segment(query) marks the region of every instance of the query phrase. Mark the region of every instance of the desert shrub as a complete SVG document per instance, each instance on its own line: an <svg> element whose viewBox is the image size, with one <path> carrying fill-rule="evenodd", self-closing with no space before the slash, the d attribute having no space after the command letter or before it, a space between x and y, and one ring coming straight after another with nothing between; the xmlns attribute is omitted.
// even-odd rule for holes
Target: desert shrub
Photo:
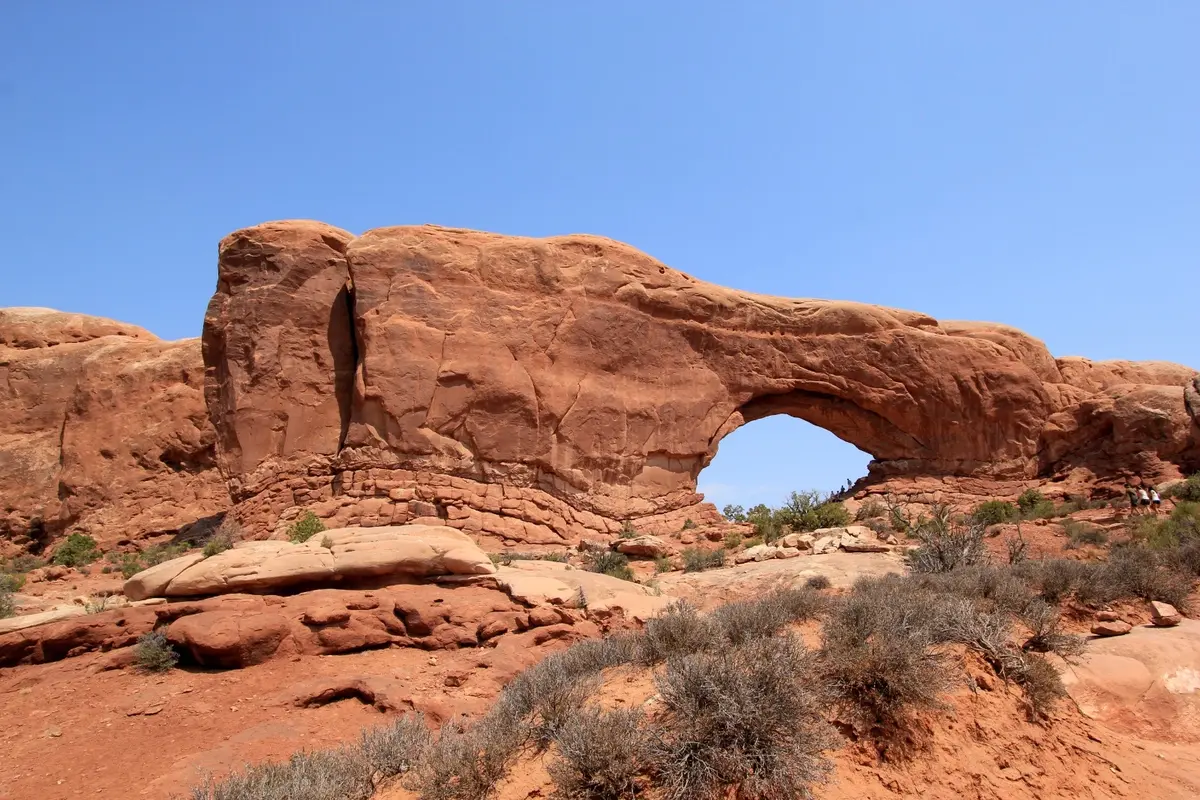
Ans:
<svg viewBox="0 0 1200 800"><path fill-rule="evenodd" d="M914 577L914 585L939 595L948 595L967 599L980 611L1002 611L1008 613L1020 613L1034 598L1034 593L1029 582L1010 569L988 565L962 566L949 572L920 574Z"/></svg>
<svg viewBox="0 0 1200 800"><path fill-rule="evenodd" d="M1017 518L1019 513L1017 508L1007 501L991 500L982 503L976 506L971 513L971 519L975 522L984 526L1007 522Z"/></svg>
<svg viewBox="0 0 1200 800"><path fill-rule="evenodd" d="M625 520L622 524L619 535L623 539L627 539L637 537L638 533L630 520Z"/></svg>
<svg viewBox="0 0 1200 800"><path fill-rule="evenodd" d="M311 511L305 511L288 529L288 540L294 543L304 543L313 536L326 530L324 523Z"/></svg>
<svg viewBox="0 0 1200 800"><path fill-rule="evenodd" d="M656 573L660 574L669 572L673 569L670 559L665 556L660 556L654 560Z"/></svg>
<svg viewBox="0 0 1200 800"><path fill-rule="evenodd" d="M1022 686L1033 716L1044 716L1060 698L1065 697L1067 693L1058 672L1046 658L1035 653L1026 653L1021 666L1014 679Z"/></svg>
<svg viewBox="0 0 1200 800"><path fill-rule="evenodd" d="M793 531L812 531L820 528L844 526L851 522L851 516L844 506L830 495L814 490L808 490L801 492L792 492L783 506L773 512L768 509L766 514L759 515L764 521L769 520L774 535L765 535L766 531L761 525L757 532L764 535L764 541L772 542L785 525ZM756 521L752 516L751 521Z"/></svg>
<svg viewBox="0 0 1200 800"><path fill-rule="evenodd" d="M15 592L19 591L24 586L26 579L25 575L21 573L12 573L0 572L0 591Z"/></svg>
<svg viewBox="0 0 1200 800"><path fill-rule="evenodd" d="M682 556L685 572L696 572L724 566L726 559L726 548L719 548L712 550L708 550L701 548L688 548L682 551Z"/></svg>
<svg viewBox="0 0 1200 800"><path fill-rule="evenodd" d="M941 619L939 606L915 594L912 583L902 579L860 580L852 593L835 606L823 625L823 646L820 652L820 672L829 685L838 714L860 734L874 740L883 750L901 741L910 730L912 710L939 706L938 697L948 684L948 667L938 647Z"/></svg>
<svg viewBox="0 0 1200 800"><path fill-rule="evenodd" d="M1196 538L1188 541L1181 545L1176 552L1177 564L1180 569L1196 577L1200 577L1200 538Z"/></svg>
<svg viewBox="0 0 1200 800"><path fill-rule="evenodd" d="M1065 520L1062 525L1068 538L1067 548L1074 548L1084 545L1101 546L1107 543L1108 539L1107 533L1102 529L1094 525L1073 520Z"/></svg>
<svg viewBox="0 0 1200 800"><path fill-rule="evenodd" d="M1057 507L1053 501L1044 499L1026 511L1022 513L1022 518L1027 519L1050 519L1066 515L1063 511Z"/></svg>
<svg viewBox="0 0 1200 800"><path fill-rule="evenodd" d="M903 508L897 499L891 495L887 495L885 499L888 511L888 521L893 531L900 533L908 533L912 525L911 516L905 512Z"/></svg>
<svg viewBox="0 0 1200 800"><path fill-rule="evenodd" d="M120 572L123 578L127 580L146 568L143 564L138 554L134 553L125 553L119 555L116 567Z"/></svg>
<svg viewBox="0 0 1200 800"><path fill-rule="evenodd" d="M636 778L647 766L650 756L650 746L641 711L623 709L608 711L587 707L569 719L555 735L556 756L547 769L556 787L556 796L565 800L616 800L637 796Z"/></svg>
<svg viewBox="0 0 1200 800"><path fill-rule="evenodd" d="M987 552L983 542L986 526L974 520L960 523L937 517L914 528L910 532L920 540L920 546L908 553L910 567L916 572L934 573L947 572L957 567L983 563L987 558Z"/></svg>
<svg viewBox="0 0 1200 800"><path fill-rule="evenodd" d="M1164 496L1171 497L1178 501L1200 502L1200 473L1196 473L1185 480L1173 486L1168 490L1163 492Z"/></svg>
<svg viewBox="0 0 1200 800"><path fill-rule="evenodd" d="M587 569L591 571L628 581L633 581L634 577L629 565L628 557L624 554L613 551L604 551L588 556Z"/></svg>
<svg viewBox="0 0 1200 800"><path fill-rule="evenodd" d="M1088 579L1080 582L1076 589L1077 596L1084 602L1107 602L1118 599L1135 597L1166 602L1183 609L1194 582L1192 576L1181 570L1170 558L1150 548L1138 544L1112 549L1107 562L1087 575Z"/></svg>
<svg viewBox="0 0 1200 800"><path fill-rule="evenodd" d="M830 588L831 582L827 576L823 575L816 575L808 578L805 583L805 587L815 590L821 590Z"/></svg>
<svg viewBox="0 0 1200 800"><path fill-rule="evenodd" d="M405 714L389 724L364 730L357 744L357 752L378 778L390 778L411 772L431 743L432 737L422 714Z"/></svg>
<svg viewBox="0 0 1200 800"><path fill-rule="evenodd" d="M332 550L334 545L334 541L328 534L322 537L320 545L323 549Z"/></svg>
<svg viewBox="0 0 1200 800"><path fill-rule="evenodd" d="M80 567L85 566L97 560L100 556L96 541L88 535L76 532L71 534L67 538L55 551L52 559L54 564L70 567Z"/></svg>
<svg viewBox="0 0 1200 800"><path fill-rule="evenodd" d="M233 547L233 540L229 533L223 530L223 525L203 546L202 553L205 558L211 557L228 550Z"/></svg>
<svg viewBox="0 0 1200 800"><path fill-rule="evenodd" d="M1030 512L1039 505L1045 502L1045 498L1042 493L1035 489L1027 489L1017 498L1017 505L1020 511L1024 513Z"/></svg>
<svg viewBox="0 0 1200 800"><path fill-rule="evenodd" d="M831 767L821 753L832 744L810 677L812 660L797 637L791 635L757 640L715 653L695 653L671 661L655 680L665 711L655 723L654 768L664 788L664 797L673 800L714 800L726 797L732 788L737 798L809 798L813 784L823 782Z"/></svg>
<svg viewBox="0 0 1200 800"><path fill-rule="evenodd" d="M105 595L88 597L83 604L86 614L97 614L108 610L111 600L109 596Z"/></svg>
<svg viewBox="0 0 1200 800"><path fill-rule="evenodd" d="M1027 558L1027 543L1018 531L1018 536L1007 541L1007 556L1009 565L1015 565L1024 562Z"/></svg>
<svg viewBox="0 0 1200 800"><path fill-rule="evenodd" d="M14 616L16 612L15 602L12 596L13 591L8 584L0 582L0 619L8 618Z"/></svg>
<svg viewBox="0 0 1200 800"><path fill-rule="evenodd" d="M764 543L762 536L755 536L743 540L742 544L746 550Z"/></svg>
<svg viewBox="0 0 1200 800"><path fill-rule="evenodd" d="M716 640L717 634L709 620L700 614L696 607L684 600L671 603L656 616L647 621L642 633L640 659L647 664L654 664L685 655L710 649Z"/></svg>
<svg viewBox="0 0 1200 800"><path fill-rule="evenodd" d="M1082 637L1063 632L1061 628L1061 614L1060 609L1040 599L1035 599L1026 605L1019 615L1021 619L1029 629L1031 636L1023 645L1023 649L1039 652L1054 652L1063 657L1069 657L1081 654L1084 646Z"/></svg>
<svg viewBox="0 0 1200 800"><path fill-rule="evenodd" d="M697 526L695 522L689 518L683 522L682 530L687 530L696 528Z"/></svg>
<svg viewBox="0 0 1200 800"><path fill-rule="evenodd" d="M776 603L771 602L771 596L727 603L712 611L707 617L715 634L736 647L752 639L771 637L788 623L788 616L786 610Z"/></svg>
<svg viewBox="0 0 1200 800"><path fill-rule="evenodd" d="M188 545L182 542L174 544L155 545L145 550L141 555L141 559L147 568L154 566L179 557L185 554L188 549Z"/></svg>
<svg viewBox="0 0 1200 800"><path fill-rule="evenodd" d="M506 774L520 747L522 731L510 724L510 720L499 719L490 714L474 724L468 724L460 719L445 724L410 775L408 784L418 792L422 800L482 800L492 795L498 783Z"/></svg>
<svg viewBox="0 0 1200 800"><path fill-rule="evenodd" d="M1173 548L1190 541L1200 539L1200 503L1189 501L1180 501L1167 518L1161 519L1151 516L1143 516L1130 521L1131 537L1142 540L1151 547L1162 549Z"/></svg>
<svg viewBox="0 0 1200 800"><path fill-rule="evenodd" d="M727 549L732 550L741 545L743 539L742 534L736 531L732 531L727 534L724 539L724 547Z"/></svg>
<svg viewBox="0 0 1200 800"><path fill-rule="evenodd" d="M191 800L366 800L373 792L364 764L344 747L335 750L294 753L287 762L246 765L242 771L233 773L219 781L209 778L191 791Z"/></svg>
<svg viewBox="0 0 1200 800"><path fill-rule="evenodd" d="M171 669L179 661L179 656L161 631L155 631L142 635L137 641L134 651L134 661L136 666L143 670L151 672L161 672Z"/></svg>
<svg viewBox="0 0 1200 800"><path fill-rule="evenodd" d="M579 711L597 688L595 671L580 669L587 663L565 659L556 653L521 673L508 684L489 717L504 721L509 727L521 729L522 744L533 744L539 751L545 749L565 722Z"/></svg>
<svg viewBox="0 0 1200 800"><path fill-rule="evenodd" d="M46 566L46 560L31 554L20 554L9 560L5 566L4 571L11 574L22 574Z"/></svg>
<svg viewBox="0 0 1200 800"><path fill-rule="evenodd" d="M858 509L855 515L855 521L864 521L878 519L886 516L888 512L885 506L878 499L872 498L864 502Z"/></svg>

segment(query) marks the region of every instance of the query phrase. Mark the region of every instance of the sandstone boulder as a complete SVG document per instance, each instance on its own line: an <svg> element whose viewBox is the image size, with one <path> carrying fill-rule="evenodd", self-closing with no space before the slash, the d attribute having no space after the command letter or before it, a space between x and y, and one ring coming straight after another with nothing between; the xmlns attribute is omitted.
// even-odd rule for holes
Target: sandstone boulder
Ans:
<svg viewBox="0 0 1200 800"><path fill-rule="evenodd" d="M352 528L329 530L301 544L282 541L248 541L208 558L191 554L159 565L130 578L123 587L128 598L138 600L151 596L181 597L246 592L276 591L290 587L387 576L428 577L443 575L486 575L496 571L490 560L469 537L456 530L444 527L410 525L384 528Z"/></svg>
<svg viewBox="0 0 1200 800"><path fill-rule="evenodd" d="M656 536L644 535L626 539L621 539L614 543L613 547L619 552L627 555L654 558L665 556L670 553L670 547L666 542Z"/></svg>
<svg viewBox="0 0 1200 800"><path fill-rule="evenodd" d="M760 544L749 548L737 554L734 559L736 564L740 564L750 562L759 562L776 558L780 548L766 544Z"/></svg>
<svg viewBox="0 0 1200 800"><path fill-rule="evenodd" d="M1092 626L1091 632L1096 636L1105 637L1118 636L1127 634L1132 630L1132 626L1125 622L1119 620L1108 622L1098 622Z"/></svg>
<svg viewBox="0 0 1200 800"><path fill-rule="evenodd" d="M1155 601L1151 601L1150 603L1153 626L1162 627L1170 627L1177 626L1182 620L1182 615L1171 605L1163 602Z"/></svg>
<svg viewBox="0 0 1200 800"><path fill-rule="evenodd" d="M167 630L167 640L186 652L198 665L215 668L239 668L261 663L270 659L290 632L289 622L283 615L258 612L213 611L186 616L173 622Z"/></svg>
<svg viewBox="0 0 1200 800"><path fill-rule="evenodd" d="M794 548L801 550L811 550L816 539L812 533L792 533L786 535L780 539L780 544L785 547Z"/></svg>
<svg viewBox="0 0 1200 800"><path fill-rule="evenodd" d="M1120 615L1112 611L1100 611L1095 615L1098 622L1113 622L1120 621Z"/></svg>

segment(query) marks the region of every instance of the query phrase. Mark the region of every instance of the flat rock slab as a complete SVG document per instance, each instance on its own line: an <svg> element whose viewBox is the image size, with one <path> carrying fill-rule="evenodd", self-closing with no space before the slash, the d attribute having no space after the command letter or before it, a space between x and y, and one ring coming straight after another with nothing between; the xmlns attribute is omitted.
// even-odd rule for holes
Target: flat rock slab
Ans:
<svg viewBox="0 0 1200 800"><path fill-rule="evenodd" d="M417 525L365 528L330 529L301 544L283 541L251 541L210 557L192 554L164 563L136 575L125 583L124 592L133 601L155 596L174 597L195 597L242 592L261 593L297 585L331 584L349 579L389 576L430 577L445 575L485 575L496 571L486 554L466 535L449 527Z"/></svg>

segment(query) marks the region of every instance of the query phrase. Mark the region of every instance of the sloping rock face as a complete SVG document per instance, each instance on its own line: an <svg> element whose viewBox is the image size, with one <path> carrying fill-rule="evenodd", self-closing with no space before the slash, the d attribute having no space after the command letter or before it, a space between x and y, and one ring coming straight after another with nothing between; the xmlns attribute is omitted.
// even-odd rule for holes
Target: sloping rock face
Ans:
<svg viewBox="0 0 1200 800"><path fill-rule="evenodd" d="M242 517L271 528L307 506L338 524L374 525L433 519L503 543L557 544L591 532L614 533L617 519L637 519L642 530L676 529L685 517L701 523L716 513L694 493L697 474L711 460L722 437L749 421L782 412L808 420L873 455L872 477L941 475L1028 479L1082 467L1105 473L1127 468L1173 475L1200 462L1200 431L1184 391L1196 392L1193 370L1179 365L1054 359L1039 340L1003 325L939 321L919 313L851 303L766 297L704 284L620 243L584 235L537 240L426 226L378 229L358 237L318 222L278 222L237 231L220 245L218 289L210 304L203 335L207 403L219 436L218 455Z"/></svg>
<svg viewBox="0 0 1200 800"><path fill-rule="evenodd" d="M277 592L302 585L328 585L368 578L392 577L423 578L446 575L487 575L497 571L491 561L468 536L450 527L414 525L368 529L353 528L329 530L301 544L284 541L251 541L207 558L194 553L156 565L127 579L123 593L133 601L154 597L190 597L222 594Z"/></svg>
<svg viewBox="0 0 1200 800"><path fill-rule="evenodd" d="M215 465L215 432L208 419L202 396L203 371L198 340L166 342L137 327L94 317L35 308L0 308L0 504L0 553L5 546L38 548L70 529L91 533L102 545L175 530L229 506L228 492Z"/></svg>

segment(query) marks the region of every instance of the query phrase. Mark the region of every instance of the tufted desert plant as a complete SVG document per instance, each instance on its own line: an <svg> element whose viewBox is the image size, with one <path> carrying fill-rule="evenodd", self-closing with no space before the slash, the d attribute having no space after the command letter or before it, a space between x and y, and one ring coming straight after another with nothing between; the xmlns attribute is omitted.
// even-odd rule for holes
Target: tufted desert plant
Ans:
<svg viewBox="0 0 1200 800"><path fill-rule="evenodd" d="M657 616L648 620L640 637L640 660L647 664L655 664L712 648L717 640L717 632L708 618L700 614L697 608L685 600L677 600L665 607Z"/></svg>
<svg viewBox="0 0 1200 800"><path fill-rule="evenodd" d="M936 573L947 572L958 567L984 563L987 559L987 552L983 542L987 526L975 520L958 522L937 514L935 509L935 517L917 525L909 532L921 541L919 547L909 553L909 563L914 572Z"/></svg>
<svg viewBox="0 0 1200 800"><path fill-rule="evenodd" d="M288 540L294 543L301 543L305 542L317 534L326 530L324 523L311 511L306 511L288 528Z"/></svg>
<svg viewBox="0 0 1200 800"><path fill-rule="evenodd" d="M832 584L829 578L824 575L814 575L807 579L805 583L805 587L815 590L822 590L830 588Z"/></svg>
<svg viewBox="0 0 1200 800"><path fill-rule="evenodd" d="M179 655L161 631L154 631L140 636L134 648L134 662L139 669L149 672L163 672L172 668L178 663Z"/></svg>
<svg viewBox="0 0 1200 800"><path fill-rule="evenodd" d="M647 768L650 758L650 743L641 710L621 709L609 711L588 707L574 715L554 734L555 757L547 768L556 788L555 796L564 800L617 800L637 796L637 778Z"/></svg>
<svg viewBox="0 0 1200 800"><path fill-rule="evenodd" d="M629 558L624 554L613 551L605 551L588 556L587 561L587 570L623 580L633 581L634 577L629 565Z"/></svg>
<svg viewBox="0 0 1200 800"><path fill-rule="evenodd" d="M1017 507L1006 501L991 500L981 503L974 508L971 514L971 518L974 522L987 526L1007 522L1017 518L1019 513Z"/></svg>
<svg viewBox="0 0 1200 800"><path fill-rule="evenodd" d="M54 564L76 568L88 565L100 558L101 554L94 539L90 536L77 532L69 535L65 541L55 549L52 559Z"/></svg>
<svg viewBox="0 0 1200 800"><path fill-rule="evenodd" d="M713 800L731 795L740 798L810 798L813 785L823 782L831 767L822 752L833 743L820 712L819 697L812 684L812 658L796 636L788 635L748 641L741 646L687 655L670 661L655 681L665 710L654 722L654 773L669 800Z"/></svg>
<svg viewBox="0 0 1200 800"><path fill-rule="evenodd" d="M14 616L16 612L16 607L11 586L7 582L0 581L0 619L8 618Z"/></svg>
<svg viewBox="0 0 1200 800"><path fill-rule="evenodd" d="M472 724L460 719L445 724L406 781L424 800L484 800L492 795L520 751L523 732L500 715L490 714Z"/></svg>

